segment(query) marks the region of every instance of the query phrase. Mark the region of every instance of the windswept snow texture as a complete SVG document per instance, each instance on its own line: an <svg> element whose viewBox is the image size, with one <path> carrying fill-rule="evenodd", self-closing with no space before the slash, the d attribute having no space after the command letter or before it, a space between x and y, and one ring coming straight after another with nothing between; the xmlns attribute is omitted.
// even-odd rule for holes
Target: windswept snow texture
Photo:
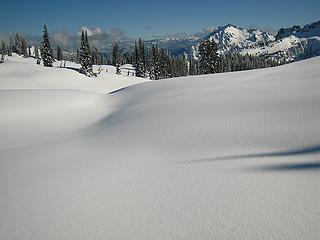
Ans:
<svg viewBox="0 0 320 240"><path fill-rule="evenodd" d="M320 57L275 68L147 82L122 89L109 94L101 88L94 87L87 82L96 79L77 79L66 70L32 67L34 74L19 67L21 63L7 63L0 65L0 185L0 239L12 240L119 239L320 239L320 126ZM56 76L57 82L48 79Z"/></svg>

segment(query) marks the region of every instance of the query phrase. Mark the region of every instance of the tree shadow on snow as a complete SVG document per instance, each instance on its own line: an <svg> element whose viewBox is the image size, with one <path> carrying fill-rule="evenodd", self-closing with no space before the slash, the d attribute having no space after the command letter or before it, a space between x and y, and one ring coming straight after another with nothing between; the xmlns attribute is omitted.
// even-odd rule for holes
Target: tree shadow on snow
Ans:
<svg viewBox="0 0 320 240"><path fill-rule="evenodd" d="M108 94L112 95L110 94L114 94L120 92L121 92L129 88L131 86L127 86L122 88L121 88L108 93Z"/></svg>
<svg viewBox="0 0 320 240"><path fill-rule="evenodd" d="M272 157L291 156L309 154L315 154L320 153L320 145L315 145L313 146L296 149L281 151L270 152L262 153L247 154L239 155L234 155L218 157L200 159L196 160L192 160L188 162L194 162L207 162L225 160L247 159L256 158Z"/></svg>
<svg viewBox="0 0 320 240"><path fill-rule="evenodd" d="M277 164L269 165L265 166L261 166L248 169L250 170L248 171L311 171L320 170L320 162L307 162L303 163L295 163Z"/></svg>

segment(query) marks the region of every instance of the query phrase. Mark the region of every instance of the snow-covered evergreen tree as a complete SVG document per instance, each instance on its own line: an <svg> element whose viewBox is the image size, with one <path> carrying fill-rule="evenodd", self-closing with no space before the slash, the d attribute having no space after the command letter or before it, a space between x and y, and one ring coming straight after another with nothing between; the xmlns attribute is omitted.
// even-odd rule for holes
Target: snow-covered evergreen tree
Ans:
<svg viewBox="0 0 320 240"><path fill-rule="evenodd" d="M138 44L138 46L135 42L135 49L136 63L135 61L136 69L136 76L141 77L145 77L146 71L146 63L145 52L145 48L144 44L141 39L139 39Z"/></svg>
<svg viewBox="0 0 320 240"><path fill-rule="evenodd" d="M90 48L88 40L87 31L82 31L81 37L81 41L80 52L79 54L81 67L80 69L80 73L84 74L90 77L94 76L93 70L92 67L92 60Z"/></svg>
<svg viewBox="0 0 320 240"><path fill-rule="evenodd" d="M189 62L189 75L197 75L198 73L197 68L197 64L196 60L192 57L190 57Z"/></svg>
<svg viewBox="0 0 320 240"><path fill-rule="evenodd" d="M8 56L12 56L12 54L10 46L7 46L7 54Z"/></svg>
<svg viewBox="0 0 320 240"><path fill-rule="evenodd" d="M92 63L93 65L97 65L99 61L98 56L98 49L94 47L93 48L91 52Z"/></svg>
<svg viewBox="0 0 320 240"><path fill-rule="evenodd" d="M57 45L57 59L58 61L62 61L63 59L63 55L62 50L60 45Z"/></svg>
<svg viewBox="0 0 320 240"><path fill-rule="evenodd" d="M33 46L29 45L28 48L28 57L31 57L31 47Z"/></svg>
<svg viewBox="0 0 320 240"><path fill-rule="evenodd" d="M37 46L35 44L34 49L34 57L37 59L39 59L39 50Z"/></svg>
<svg viewBox="0 0 320 240"><path fill-rule="evenodd" d="M14 52L18 54L19 55L23 54L22 53L22 42L21 37L19 33L16 33L15 38L14 48Z"/></svg>
<svg viewBox="0 0 320 240"><path fill-rule="evenodd" d="M6 53L6 46L4 41L2 39L1 50L1 60L3 61L4 60L4 56Z"/></svg>
<svg viewBox="0 0 320 240"><path fill-rule="evenodd" d="M28 50L28 46L27 42L25 38L21 38L22 54L25 58L28 58L29 55Z"/></svg>
<svg viewBox="0 0 320 240"><path fill-rule="evenodd" d="M217 46L214 40L215 39L209 39L201 42L199 46L199 58L200 56L199 62L200 74L208 74L217 73L218 71L218 62L219 60L217 50Z"/></svg>
<svg viewBox="0 0 320 240"><path fill-rule="evenodd" d="M80 63L80 53L78 49L77 48L76 55L76 60L75 58L76 63ZM82 37L80 38L82 39ZM82 41L83 40L81 40L81 41Z"/></svg>
<svg viewBox="0 0 320 240"><path fill-rule="evenodd" d="M54 61L53 52L50 43L49 36L48 32L47 27L48 26L44 25L43 35L42 37L43 39L41 43L41 55L44 66L48 67L52 67L54 65L52 65Z"/></svg>
<svg viewBox="0 0 320 240"><path fill-rule="evenodd" d="M173 63L174 63L172 58L168 51L162 48L161 49L159 55L160 73L160 74L159 78L162 79L169 78L173 77Z"/></svg>
<svg viewBox="0 0 320 240"><path fill-rule="evenodd" d="M15 45L13 40L10 36L8 51L8 56L12 56L12 54L14 50L14 45Z"/></svg>
<svg viewBox="0 0 320 240"><path fill-rule="evenodd" d="M115 67L116 65L116 74L120 75L121 73L121 68L120 70L121 62L121 58L118 45L117 43L114 43L113 50L113 63Z"/></svg>
<svg viewBox="0 0 320 240"><path fill-rule="evenodd" d="M149 54L148 59L148 68L149 78L152 80L156 80L156 60L158 56L157 56L158 54L157 53L156 46L153 45Z"/></svg>

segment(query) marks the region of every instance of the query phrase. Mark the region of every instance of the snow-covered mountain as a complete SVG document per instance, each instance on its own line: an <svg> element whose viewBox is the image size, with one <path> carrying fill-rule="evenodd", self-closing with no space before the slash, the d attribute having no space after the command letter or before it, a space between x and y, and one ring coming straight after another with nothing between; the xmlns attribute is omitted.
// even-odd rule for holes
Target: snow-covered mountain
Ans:
<svg viewBox="0 0 320 240"><path fill-rule="evenodd" d="M272 34L258 30L252 29L246 29L229 24L219 28L205 37L205 39L214 39L217 43L219 48L222 53L231 51L236 52L240 51L243 49L254 48L267 45L269 43L275 40L275 38Z"/></svg>
<svg viewBox="0 0 320 240"><path fill-rule="evenodd" d="M276 40L279 40L287 37L294 36L300 38L306 38L318 36L320 35L320 21L302 26L297 26L297 25L290 28L281 28L276 36Z"/></svg>
<svg viewBox="0 0 320 240"><path fill-rule="evenodd" d="M260 46L256 48L252 48L242 49L240 52L245 54L246 53L254 55L263 55L276 58L286 58L287 61L291 61L303 59L320 55L320 21L300 27L301 26L294 26L291 28L281 28L275 38L275 41L270 42L265 46Z"/></svg>
<svg viewBox="0 0 320 240"><path fill-rule="evenodd" d="M244 54L259 55L263 55L269 58L281 59L285 58L288 61L294 61L320 55L320 21L302 26L294 26L290 28L281 28L275 37L273 34L264 31L252 29L248 29L229 24L223 27L219 27L214 31L203 38L204 39L214 39L218 45L219 51L222 54L229 52ZM190 56L197 55L197 49L201 39L191 41L189 39L187 45L185 42L185 47L191 45L186 51ZM172 44L171 49L173 48L175 41L171 40L168 44ZM182 45L183 40L179 39L180 46Z"/></svg>

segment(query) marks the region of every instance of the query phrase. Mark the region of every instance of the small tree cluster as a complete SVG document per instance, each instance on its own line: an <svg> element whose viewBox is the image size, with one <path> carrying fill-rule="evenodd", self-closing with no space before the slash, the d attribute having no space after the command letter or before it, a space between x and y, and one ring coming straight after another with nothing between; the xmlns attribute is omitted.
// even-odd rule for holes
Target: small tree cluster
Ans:
<svg viewBox="0 0 320 240"><path fill-rule="evenodd" d="M201 42L199 46L199 68L200 74L210 74L217 73L218 71L218 65L219 59L217 51L218 51L217 45L214 40L215 39L209 39Z"/></svg>
<svg viewBox="0 0 320 240"><path fill-rule="evenodd" d="M269 67L273 67L279 65L279 63L275 60L271 59L267 59L263 56L255 56L247 54L246 55L242 55L238 53L227 53L223 55L222 55L219 60L219 72L227 72L240 71L254 69L264 68Z"/></svg>
<svg viewBox="0 0 320 240"><path fill-rule="evenodd" d="M28 57L29 57L28 49L28 45L27 41L21 34L17 33L16 33L15 37L15 41L13 43L13 41L10 37L10 46L9 46L11 54L13 52L19 55L21 55L27 58Z"/></svg>
<svg viewBox="0 0 320 240"><path fill-rule="evenodd" d="M160 48L156 46L152 46L149 50L147 56L147 60L148 58L146 69L150 79L155 80L169 78L174 77L187 76L189 72L189 64L187 58L185 54L175 57L167 50Z"/></svg>

